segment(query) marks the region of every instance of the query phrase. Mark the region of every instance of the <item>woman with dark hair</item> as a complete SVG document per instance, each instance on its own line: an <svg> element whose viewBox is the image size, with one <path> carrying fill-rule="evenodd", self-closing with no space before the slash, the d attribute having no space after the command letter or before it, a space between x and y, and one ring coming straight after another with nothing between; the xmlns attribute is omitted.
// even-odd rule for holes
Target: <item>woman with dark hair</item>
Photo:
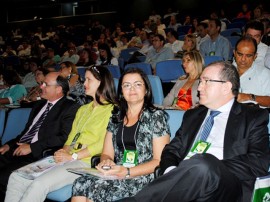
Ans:
<svg viewBox="0 0 270 202"><path fill-rule="evenodd" d="M33 180L26 179L22 177L15 172L10 176L8 188L7 187L6 201L18 201L25 202L30 201L41 202L45 200L48 193L72 183L80 176L67 171L68 168L85 167L90 167L90 161L91 157L101 153L102 150L107 127L111 113L116 102L115 88L112 76L107 68L100 66L93 66L86 69L84 87L85 85L85 93L93 98L93 101L80 107L73 122L72 129L63 148L54 153L54 158L55 162L60 164L46 172Z"/></svg>
<svg viewBox="0 0 270 202"><path fill-rule="evenodd" d="M118 179L113 180L109 180L93 177L87 175L79 178L73 183L73 202L84 201L113 201L124 197L133 196L147 184L154 179L154 168L159 165L162 150L169 141L169 127L167 121L167 116L163 110L157 109L152 105L152 90L148 78L141 70L131 68L124 72L119 81L118 93L119 101L119 105L114 110L108 126L103 149L101 156L101 161L96 168L106 176L117 176Z"/></svg>
<svg viewBox="0 0 270 202"><path fill-rule="evenodd" d="M116 58L112 55L111 50L108 44L102 43L104 44L99 44L98 46L99 52L99 56L97 61L96 62L97 65L118 65L118 61L117 58Z"/></svg>
<svg viewBox="0 0 270 202"><path fill-rule="evenodd" d="M91 49L85 48L83 49L82 50L79 55L79 60L76 64L76 66L87 66L94 65L96 62L96 55Z"/></svg>
<svg viewBox="0 0 270 202"><path fill-rule="evenodd" d="M76 65L69 61L65 61L60 64L60 75L68 79L69 83L70 90L69 91L68 96L79 104L82 105L88 103L87 99L86 99L84 87L79 75L78 72Z"/></svg>
<svg viewBox="0 0 270 202"><path fill-rule="evenodd" d="M22 85L22 81L18 74L15 70L6 70L2 73L4 85L6 86L6 88L0 92L0 104L19 104L18 101L27 94L26 88Z"/></svg>

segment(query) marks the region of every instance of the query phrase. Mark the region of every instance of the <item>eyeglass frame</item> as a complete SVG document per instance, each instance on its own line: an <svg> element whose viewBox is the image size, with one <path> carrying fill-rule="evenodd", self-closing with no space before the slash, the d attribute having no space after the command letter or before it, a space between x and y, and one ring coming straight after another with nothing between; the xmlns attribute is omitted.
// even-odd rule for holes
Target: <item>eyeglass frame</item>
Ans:
<svg viewBox="0 0 270 202"><path fill-rule="evenodd" d="M213 82L222 83L226 83L227 81L222 80L208 79L202 79L204 80L200 79L199 80L198 86L199 85L203 82L201 81L205 81L204 85L205 84L207 84L209 82Z"/></svg>
<svg viewBox="0 0 270 202"><path fill-rule="evenodd" d="M133 84L129 82L126 82L122 83L121 87L122 87L123 90L131 90L132 87L134 87L134 89L141 89L143 85L144 87L145 84L141 81L137 81L133 83ZM131 85L129 87L127 86L126 87L124 86L125 84L128 85Z"/></svg>
<svg viewBox="0 0 270 202"><path fill-rule="evenodd" d="M40 86L44 87L53 86L59 86L59 84L47 84L46 82L42 81L40 85Z"/></svg>

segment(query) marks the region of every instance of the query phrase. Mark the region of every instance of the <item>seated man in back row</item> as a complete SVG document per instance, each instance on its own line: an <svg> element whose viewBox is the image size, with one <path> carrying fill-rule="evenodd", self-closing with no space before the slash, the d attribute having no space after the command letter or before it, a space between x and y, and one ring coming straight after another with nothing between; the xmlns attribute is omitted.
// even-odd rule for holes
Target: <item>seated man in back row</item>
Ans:
<svg viewBox="0 0 270 202"><path fill-rule="evenodd" d="M47 74L43 83L41 86L42 92L41 96L43 99L37 102L31 112L25 128L20 135L0 147L0 186L5 189L11 172L23 166L43 158L43 151L49 149L57 149L63 146L70 132L75 115L79 107L75 102L67 99L66 95L69 90L69 85L67 80L60 76L58 72L52 72Z"/></svg>
<svg viewBox="0 0 270 202"><path fill-rule="evenodd" d="M238 73L236 69L231 63L221 62L215 62L205 68L200 78L200 83L198 87L201 106L187 111L184 115L182 124L175 137L164 149L162 153L160 165L162 175L141 190L138 194L131 198L122 199L121 201L167 202L176 201L187 202L191 201L210 202L237 202L241 201L245 202L250 201L256 177L266 175L269 167L269 142L267 125L269 120L269 115L267 110L238 103L236 100L240 83Z"/></svg>
<svg viewBox="0 0 270 202"><path fill-rule="evenodd" d="M270 107L270 69L264 67L255 62L257 59L257 44L254 38L248 36L244 36L237 42L235 48L234 52L234 56L237 67L238 72L240 76L240 92L238 96L238 102L254 102L258 104L263 107Z"/></svg>

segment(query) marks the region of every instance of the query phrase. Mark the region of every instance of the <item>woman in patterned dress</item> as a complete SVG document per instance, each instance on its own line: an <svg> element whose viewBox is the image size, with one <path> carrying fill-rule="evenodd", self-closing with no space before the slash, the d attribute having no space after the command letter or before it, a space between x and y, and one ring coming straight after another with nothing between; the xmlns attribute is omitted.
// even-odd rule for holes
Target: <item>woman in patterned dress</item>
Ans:
<svg viewBox="0 0 270 202"><path fill-rule="evenodd" d="M73 195L72 202L85 201L99 201L101 202L118 200L118 199L134 195L146 185L154 179L154 170L159 164L161 153L164 147L169 141L169 135L170 133L166 113L162 110L156 109L152 103L152 90L148 78L141 70L131 68L124 72L119 81L121 85L118 86L119 108L113 110L113 115L110 120L107 128L107 132L101 157L101 161L96 168L106 175L113 175L119 178L115 180L98 179L90 176L83 176L77 179L73 185ZM111 167L105 171L104 166ZM130 152L135 155L130 158Z"/></svg>

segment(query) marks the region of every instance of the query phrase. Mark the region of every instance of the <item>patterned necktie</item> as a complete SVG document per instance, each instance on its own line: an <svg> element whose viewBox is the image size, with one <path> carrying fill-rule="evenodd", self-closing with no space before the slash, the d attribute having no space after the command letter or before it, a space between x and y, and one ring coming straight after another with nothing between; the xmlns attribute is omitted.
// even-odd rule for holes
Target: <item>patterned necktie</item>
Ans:
<svg viewBox="0 0 270 202"><path fill-rule="evenodd" d="M220 111L211 111L209 116L207 118L204 124L203 129L201 133L201 139L199 140L206 141L209 135L211 130L214 123L214 117L221 113Z"/></svg>
<svg viewBox="0 0 270 202"><path fill-rule="evenodd" d="M42 114L38 120L32 127L28 132L29 133L24 134L20 140L20 143L30 143L32 140L34 136L38 131L43 122L47 115L49 111L51 106L52 106L52 103L48 103L46 108L43 114Z"/></svg>

